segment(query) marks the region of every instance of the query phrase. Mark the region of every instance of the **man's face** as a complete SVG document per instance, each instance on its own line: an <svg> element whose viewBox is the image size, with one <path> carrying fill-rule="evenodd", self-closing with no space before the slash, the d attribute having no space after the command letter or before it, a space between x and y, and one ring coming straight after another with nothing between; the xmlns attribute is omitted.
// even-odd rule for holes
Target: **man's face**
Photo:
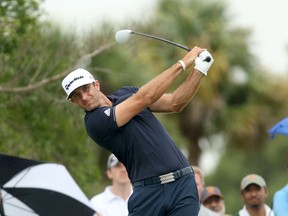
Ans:
<svg viewBox="0 0 288 216"><path fill-rule="evenodd" d="M130 179L129 179L127 171L124 165L120 162L119 162L113 167L112 167L107 170L107 174L108 178L112 180L113 184L127 184L129 182L130 184Z"/></svg>
<svg viewBox="0 0 288 216"><path fill-rule="evenodd" d="M84 85L77 88L71 93L70 98L72 102L76 104L83 109L89 111L94 109L99 106L99 96L100 88L98 80L93 83Z"/></svg>
<svg viewBox="0 0 288 216"><path fill-rule="evenodd" d="M258 209L265 204L265 200L266 200L268 194L266 189L255 184L251 184L247 186L241 193L242 198L247 208L251 208Z"/></svg>
<svg viewBox="0 0 288 216"><path fill-rule="evenodd" d="M219 213L224 213L225 211L225 206L224 201L221 197L217 196L212 196L210 197L203 202L203 205L213 211Z"/></svg>

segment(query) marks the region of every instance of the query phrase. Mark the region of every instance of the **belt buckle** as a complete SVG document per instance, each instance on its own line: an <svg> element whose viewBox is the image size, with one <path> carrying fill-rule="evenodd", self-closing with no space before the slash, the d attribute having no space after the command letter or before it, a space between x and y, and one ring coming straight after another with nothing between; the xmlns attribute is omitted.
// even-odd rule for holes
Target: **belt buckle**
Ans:
<svg viewBox="0 0 288 216"><path fill-rule="evenodd" d="M160 181L162 185L163 184L175 181L175 178L173 173L172 172L167 174L162 175L158 176L160 177Z"/></svg>

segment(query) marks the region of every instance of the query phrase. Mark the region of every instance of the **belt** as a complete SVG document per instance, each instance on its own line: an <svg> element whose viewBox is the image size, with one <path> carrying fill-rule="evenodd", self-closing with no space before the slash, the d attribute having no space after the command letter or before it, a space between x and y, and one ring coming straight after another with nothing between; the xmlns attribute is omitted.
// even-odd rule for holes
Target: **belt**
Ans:
<svg viewBox="0 0 288 216"><path fill-rule="evenodd" d="M139 181L132 183L133 187L149 185L156 184L164 184L175 181L176 180L190 173L194 173L194 172L191 166L184 168L180 170L166 174L155 177L150 178Z"/></svg>

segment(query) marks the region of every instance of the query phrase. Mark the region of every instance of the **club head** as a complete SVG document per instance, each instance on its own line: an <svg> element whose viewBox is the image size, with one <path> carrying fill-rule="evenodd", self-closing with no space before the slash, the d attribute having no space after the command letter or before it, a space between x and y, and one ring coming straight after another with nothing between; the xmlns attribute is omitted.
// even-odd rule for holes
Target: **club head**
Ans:
<svg viewBox="0 0 288 216"><path fill-rule="evenodd" d="M131 32L133 31L129 30L120 30L115 34L115 38L118 43L123 44L121 43L126 43L129 39L131 35Z"/></svg>

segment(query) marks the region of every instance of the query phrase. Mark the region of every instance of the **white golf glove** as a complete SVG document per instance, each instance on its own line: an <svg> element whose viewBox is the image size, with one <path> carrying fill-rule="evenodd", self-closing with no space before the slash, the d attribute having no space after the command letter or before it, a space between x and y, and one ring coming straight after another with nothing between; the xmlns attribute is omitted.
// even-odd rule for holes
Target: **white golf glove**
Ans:
<svg viewBox="0 0 288 216"><path fill-rule="evenodd" d="M201 52L197 58L195 60L195 66L194 68L199 71L206 75L207 75L207 73L214 61L214 60L212 56L209 52L205 50L206 51ZM208 62L207 58L208 60L210 57L210 61Z"/></svg>

